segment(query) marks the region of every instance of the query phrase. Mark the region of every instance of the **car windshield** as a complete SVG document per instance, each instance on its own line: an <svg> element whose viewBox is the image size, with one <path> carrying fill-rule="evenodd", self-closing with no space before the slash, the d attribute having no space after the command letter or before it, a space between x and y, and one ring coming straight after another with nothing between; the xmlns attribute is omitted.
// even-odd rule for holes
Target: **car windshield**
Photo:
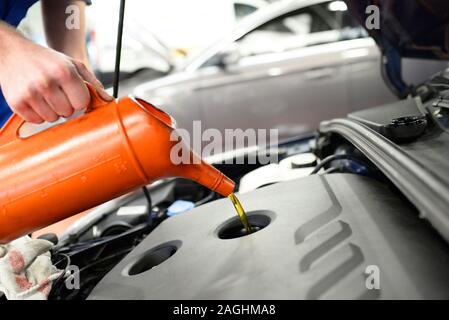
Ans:
<svg viewBox="0 0 449 320"><path fill-rule="evenodd" d="M289 10L280 11L278 15L272 14L268 18L261 15L254 19L244 19L235 30L232 37L220 41L187 61L186 69L193 65L197 67L205 67L217 64L215 54L223 50L231 43L237 43L239 55L243 57L271 53L279 53L298 48L327 43L335 42L340 40L357 38L366 36L367 34L353 17L351 17L344 1L326 1L306 7L293 7Z"/></svg>

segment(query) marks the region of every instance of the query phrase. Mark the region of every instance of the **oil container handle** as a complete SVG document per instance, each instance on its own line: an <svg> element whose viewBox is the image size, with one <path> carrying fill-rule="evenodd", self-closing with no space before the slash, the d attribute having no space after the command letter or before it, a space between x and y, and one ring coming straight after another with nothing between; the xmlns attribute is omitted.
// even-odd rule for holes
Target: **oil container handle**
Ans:
<svg viewBox="0 0 449 320"><path fill-rule="evenodd" d="M99 95L97 91L91 83L85 82L86 85L89 91L91 98L90 102L86 109L86 112L89 112L97 108L108 104L109 102L105 100Z"/></svg>
<svg viewBox="0 0 449 320"><path fill-rule="evenodd" d="M19 130L25 122L21 117L14 113L10 118L0 130L0 146L8 143L13 141L19 137ZM97 108L105 105L109 103L109 102L101 98L94 87L89 83L85 82L90 94L91 98L89 104L86 109L86 112L90 112Z"/></svg>

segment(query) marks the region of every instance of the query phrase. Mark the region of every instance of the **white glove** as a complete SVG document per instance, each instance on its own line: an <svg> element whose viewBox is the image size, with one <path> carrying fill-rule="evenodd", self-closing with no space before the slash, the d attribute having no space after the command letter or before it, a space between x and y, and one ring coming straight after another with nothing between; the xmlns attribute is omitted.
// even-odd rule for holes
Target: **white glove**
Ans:
<svg viewBox="0 0 449 320"><path fill-rule="evenodd" d="M44 240L33 240L27 236L13 241L5 245L0 245L0 289L5 295L8 300L46 300L50 292L52 283L56 279L61 275L62 271L58 270L52 263L51 256L49 251L53 245L51 242Z"/></svg>

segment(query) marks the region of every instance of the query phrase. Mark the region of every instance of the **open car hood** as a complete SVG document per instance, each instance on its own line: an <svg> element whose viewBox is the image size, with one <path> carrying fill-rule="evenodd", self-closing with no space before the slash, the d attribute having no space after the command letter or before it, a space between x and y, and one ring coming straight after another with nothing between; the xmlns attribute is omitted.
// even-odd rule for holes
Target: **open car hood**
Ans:
<svg viewBox="0 0 449 320"><path fill-rule="evenodd" d="M437 59L449 60L449 0L345 0L352 13L360 22L383 50L395 49L399 55L403 57ZM366 10L369 5L376 5L379 9L380 24L378 29L371 29L372 25L367 25L367 18L373 15L373 10Z"/></svg>

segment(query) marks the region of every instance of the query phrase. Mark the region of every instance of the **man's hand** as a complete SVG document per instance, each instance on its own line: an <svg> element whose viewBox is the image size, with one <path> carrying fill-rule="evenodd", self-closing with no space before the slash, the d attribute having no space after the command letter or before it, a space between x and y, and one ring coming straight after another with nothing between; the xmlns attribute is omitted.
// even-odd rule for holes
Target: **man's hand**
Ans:
<svg viewBox="0 0 449 320"><path fill-rule="evenodd" d="M2 23L0 27L0 38L3 42L0 51L0 85L6 100L11 108L26 121L34 123L40 123L44 121L53 122L62 117L69 117L77 110L83 109L89 104L90 96L84 81L91 83L97 90L101 97L110 102L113 98L106 93L103 86L81 61L76 60L48 48L35 44L24 38L14 30Z"/></svg>

